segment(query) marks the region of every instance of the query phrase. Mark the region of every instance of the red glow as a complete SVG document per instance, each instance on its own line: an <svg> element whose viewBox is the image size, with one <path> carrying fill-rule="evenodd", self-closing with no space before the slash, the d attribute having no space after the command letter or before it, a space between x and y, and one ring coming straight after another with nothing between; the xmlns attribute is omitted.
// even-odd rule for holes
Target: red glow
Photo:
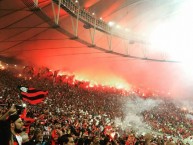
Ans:
<svg viewBox="0 0 193 145"><path fill-rule="evenodd" d="M75 40L73 40L63 32L63 33L52 27L47 23L36 15L30 15L33 11L18 11L11 14L7 17L0 17L0 32L3 35L0 35L0 55L3 57L7 57L13 59L20 59L26 64L33 64L39 66L46 66L53 70L61 70L70 74L73 74L77 80L90 81L90 87L100 84L121 88L129 89L134 86L138 86L135 88L142 88L145 97L149 92L147 88L151 88L151 90L157 90L164 94L168 94L174 96L190 96L192 93L192 81L181 68L181 64L177 64L130 59L128 58L115 55L92 48ZM90 7L94 4L100 10L101 16L107 16L116 10L124 0L119 1L109 2L104 6L99 3L103 1L91 1L86 1L86 6ZM73 33L71 18L61 9L60 25L71 33ZM1 2L6 4L7 9L15 9L15 5L20 9L24 7L24 4L20 1L12 1L9 0ZM97 32L96 42L101 47L109 48L103 33ZM80 27L78 31L79 37L88 41L89 43L91 39L89 31L84 29L80 23ZM53 14L51 4L47 6L45 1L41 0L39 2L41 7L46 6L44 9L46 13L53 19ZM113 39L113 45L112 43L113 50L123 51L125 50L120 50L121 45L120 41ZM138 45L131 50L137 55L143 55ZM7 13L5 11L2 15ZM130 14L128 17L132 17Z"/></svg>

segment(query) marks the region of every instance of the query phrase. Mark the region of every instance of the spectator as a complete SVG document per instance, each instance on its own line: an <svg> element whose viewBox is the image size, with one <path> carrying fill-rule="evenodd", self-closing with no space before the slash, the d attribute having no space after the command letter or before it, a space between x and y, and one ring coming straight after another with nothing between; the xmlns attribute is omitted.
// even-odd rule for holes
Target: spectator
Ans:
<svg viewBox="0 0 193 145"><path fill-rule="evenodd" d="M59 144L62 145L75 145L74 140L72 136L73 135L67 134L66 134L62 136L58 139Z"/></svg>
<svg viewBox="0 0 193 145"><path fill-rule="evenodd" d="M43 132L39 129L36 129L34 132L34 136L30 141L30 145L49 145L49 142L45 141L43 136Z"/></svg>
<svg viewBox="0 0 193 145"><path fill-rule="evenodd" d="M61 129L61 125L56 119L55 121L55 127L52 131L51 136L51 145L58 145L58 139L61 135L62 137L62 131L59 129Z"/></svg>
<svg viewBox="0 0 193 145"><path fill-rule="evenodd" d="M189 137L193 134L193 121L186 118L187 112L191 116L193 113L185 111L166 100L155 107L147 111L141 112L140 115L143 116L143 123L147 123L149 125L148 132L154 131L160 134L160 137L155 137L155 135L150 138L146 135L142 136L132 131L132 124L127 131L123 126L117 126L113 123L116 118L120 118L124 121L124 105L118 100L124 100L124 98L130 98L135 99L134 93L126 93L116 89L105 87L93 87L89 88L87 82L73 82L73 77L67 76L63 76L60 83L54 82L54 83L49 79L33 76L33 79L28 79L20 77L15 77L15 74L7 70L0 70L0 97L1 95L0 102L6 105L0 107L0 114L3 114L0 120L7 120L11 114L17 113L14 107L10 110L7 111L7 105L13 104L21 104L21 102L17 96L18 94L15 88L18 84L22 84L25 86L30 86L44 90L49 90L49 95L43 103L36 105L27 104L27 117L35 120L29 124L30 128L28 134L29 138L35 140L35 143L42 143L52 139L56 145L59 143L59 139L62 134L71 134L75 142L79 145L85 144L92 145L99 144L103 145L108 144L114 144L123 145L130 143L144 145L145 143L150 144L167 145L165 144L175 142L180 145L184 145L183 140L186 144L186 141L182 139ZM4 121L0 126L0 136L0 140L5 139L6 145L12 140L11 124L4 125ZM41 132L37 136L34 130L36 130L39 128ZM42 130L44 138L42 142ZM1 138L2 134L7 138ZM133 136L127 137L132 134ZM171 138L177 138L174 140ZM23 134L27 137L25 133ZM71 84L75 83L75 85Z"/></svg>
<svg viewBox="0 0 193 145"><path fill-rule="evenodd" d="M3 145L13 145L13 137L10 129L10 125L7 121L1 120L0 123L0 144Z"/></svg>
<svg viewBox="0 0 193 145"><path fill-rule="evenodd" d="M21 132L22 134L23 126L24 125L22 120L19 116L18 114L14 114L14 115L9 116L8 121L10 124L10 129L13 136L14 145L22 145L22 137L20 135Z"/></svg>

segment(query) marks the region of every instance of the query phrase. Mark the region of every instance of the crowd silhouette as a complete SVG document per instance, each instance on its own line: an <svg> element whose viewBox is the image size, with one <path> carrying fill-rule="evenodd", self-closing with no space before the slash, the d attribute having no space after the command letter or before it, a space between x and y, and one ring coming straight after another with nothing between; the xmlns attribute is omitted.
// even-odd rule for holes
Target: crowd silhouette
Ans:
<svg viewBox="0 0 193 145"><path fill-rule="evenodd" d="M26 112L24 121L23 132L19 134L22 138L22 144L31 145L59 145L66 144L89 145L151 145L167 145L174 144L178 145L193 144L191 137L193 133L193 119L186 117L192 115L189 111L178 107L170 101L166 100L159 104L149 110L142 111L140 115L143 116L143 122L150 126L147 130L135 130L132 125L127 128L123 128L115 123L115 119L118 118L125 119L125 115L123 101L119 101L128 98L134 99L139 96L130 92L124 92L118 89L98 88L93 87L89 88L84 87L84 82L77 82L73 84L69 82L73 79L70 77L65 77L65 81L62 81L60 76L49 75L49 77L41 74L35 75L31 69L23 72L22 76L18 76L18 72L13 69L6 69L0 70L0 115L2 120L2 116L9 112L11 107L18 105L26 104L20 115L22 115L24 108ZM33 87L49 91L49 94L42 103L36 105L32 105L27 102L24 102L20 99L17 87L19 85ZM3 132L9 132L3 135L10 141L9 130L10 126L5 126L5 122L9 119L1 121L0 130L1 140ZM27 73L30 72L30 74L24 76L24 73ZM153 99L157 99L154 96ZM2 140L0 141L7 142Z"/></svg>

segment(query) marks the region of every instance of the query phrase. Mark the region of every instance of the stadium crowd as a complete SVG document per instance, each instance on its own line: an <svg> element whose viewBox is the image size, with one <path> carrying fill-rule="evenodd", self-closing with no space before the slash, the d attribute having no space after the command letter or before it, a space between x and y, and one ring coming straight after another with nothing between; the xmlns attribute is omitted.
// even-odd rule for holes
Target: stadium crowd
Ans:
<svg viewBox="0 0 193 145"><path fill-rule="evenodd" d="M121 98L130 97L134 99L138 96L130 92L124 94L119 90L110 90L79 87L83 84L79 83L75 85L70 84L67 82L54 81L53 76L50 78L42 77L38 75L28 79L24 77L18 77L15 72L6 69L0 71L0 144L18 145L63 145L67 144L86 145L176 145L180 145L191 144L191 136L193 133L193 120L186 117L187 114L191 115L191 113L175 106L172 102L165 101L150 110L142 111L143 121L151 127L152 132L138 133L131 127L127 128L123 128L115 124L114 119L119 118L124 119L124 115L122 106ZM49 94L42 103L32 105L27 102L24 102L18 97L19 93L17 86L19 85L33 87L44 90L48 90ZM189 143L183 139L190 138ZM26 106L19 106L26 103Z"/></svg>

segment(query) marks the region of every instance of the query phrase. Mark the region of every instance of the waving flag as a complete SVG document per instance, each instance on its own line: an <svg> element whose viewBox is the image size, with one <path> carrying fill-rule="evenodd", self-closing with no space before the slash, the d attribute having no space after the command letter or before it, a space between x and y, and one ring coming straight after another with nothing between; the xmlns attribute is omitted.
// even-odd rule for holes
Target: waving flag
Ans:
<svg viewBox="0 0 193 145"><path fill-rule="evenodd" d="M39 90L34 88L30 88L21 86L20 88L19 86L19 89L21 92L20 96L22 100L29 102L29 103L34 105L42 102L48 94L48 91Z"/></svg>

